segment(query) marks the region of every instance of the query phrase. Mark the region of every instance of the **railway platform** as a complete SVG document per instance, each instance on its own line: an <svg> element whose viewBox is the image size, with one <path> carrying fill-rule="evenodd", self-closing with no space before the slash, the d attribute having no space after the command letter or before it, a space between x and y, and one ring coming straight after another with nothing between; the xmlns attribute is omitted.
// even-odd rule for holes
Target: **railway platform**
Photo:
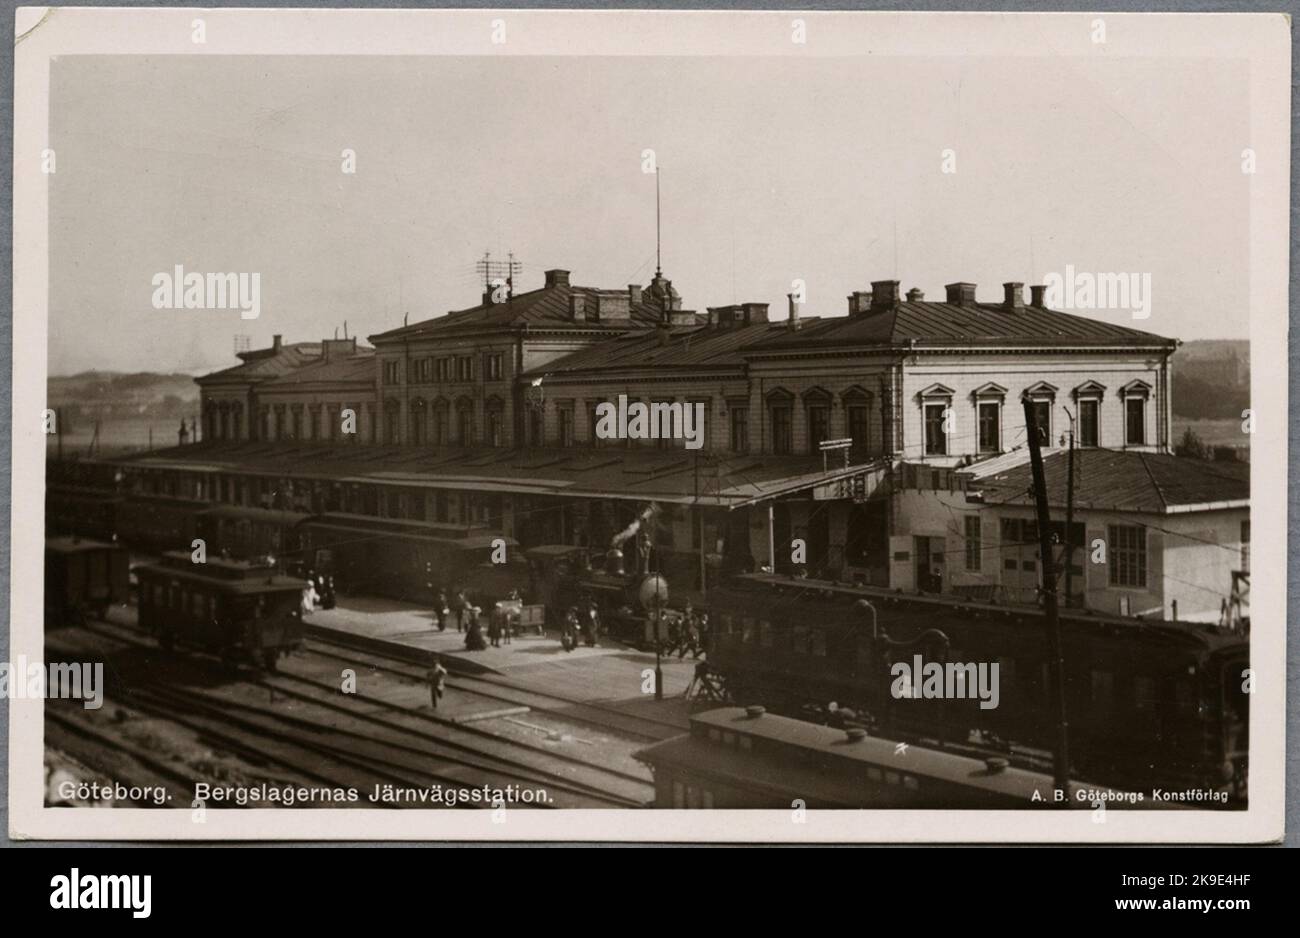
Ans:
<svg viewBox="0 0 1300 938"><path fill-rule="evenodd" d="M305 617L309 634L327 641L426 665L435 654L452 674L502 676L515 686L562 693L584 700L622 701L621 708L682 711L683 717L690 704L683 695L693 675L696 662L689 656L663 658L664 701L656 701L645 689L646 673L655 667L655 656L604 638L594 649L582 645L570 652L563 651L556 633L515 635L510 643L471 652L464 647L465 635L449 623L447 631L438 631L430 608L387 599L358 596L340 596L336 608L317 611Z"/></svg>

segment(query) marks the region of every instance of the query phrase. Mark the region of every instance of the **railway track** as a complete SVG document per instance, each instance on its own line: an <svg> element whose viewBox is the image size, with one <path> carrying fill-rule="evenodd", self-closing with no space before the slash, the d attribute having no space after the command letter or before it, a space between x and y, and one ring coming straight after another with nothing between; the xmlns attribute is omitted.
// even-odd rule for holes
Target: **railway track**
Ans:
<svg viewBox="0 0 1300 938"><path fill-rule="evenodd" d="M147 674L115 675L113 697L188 728L254 761L274 762L317 781L371 789L376 779L395 786L418 787L432 782L442 787L544 789L554 806L577 807L639 806L647 801L652 791L648 773L635 775L575 757L413 711L370 696L350 694L345 705L336 686L287 672L255 675L242 672L234 682L223 669L223 690L234 686L263 688L270 697L293 702L298 712L288 713L281 707L254 704L246 694L237 699L216 692L160 685ZM153 643L139 639L140 631L114 622L79 630L119 645L162 654ZM396 715L397 720L358 709L357 703ZM186 656L185 660L195 667L205 659Z"/></svg>
<svg viewBox="0 0 1300 938"><path fill-rule="evenodd" d="M532 710L599 727L649 741L659 741L684 734L689 730L688 724L639 715L595 701L586 701L524 687L494 677L458 674L448 677L447 686L506 703L528 707ZM372 652L358 651L348 644L334 643L316 635L306 639L306 646L317 653L340 661L368 666L416 682L425 681L424 672L412 666L402 667L402 662Z"/></svg>

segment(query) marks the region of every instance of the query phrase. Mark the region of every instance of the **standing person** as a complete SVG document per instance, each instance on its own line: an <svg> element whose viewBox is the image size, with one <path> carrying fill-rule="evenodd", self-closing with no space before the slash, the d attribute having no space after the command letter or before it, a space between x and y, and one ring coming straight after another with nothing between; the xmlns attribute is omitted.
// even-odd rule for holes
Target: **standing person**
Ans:
<svg viewBox="0 0 1300 938"><path fill-rule="evenodd" d="M488 633L489 640L492 647L500 647L502 611L498 608L494 608L489 614Z"/></svg>
<svg viewBox="0 0 1300 938"><path fill-rule="evenodd" d="M580 626L576 607L571 606L565 616L562 628L561 641L564 651L572 651L577 644Z"/></svg>
<svg viewBox="0 0 1300 938"><path fill-rule="evenodd" d="M460 588L456 593L452 606L452 610L456 613L458 626L458 631L463 632L466 630L466 621L469 604L464 589Z"/></svg>
<svg viewBox="0 0 1300 938"><path fill-rule="evenodd" d="M469 620L466 632L465 647L469 650L483 650L487 648L487 643L484 638L478 616L480 608L470 606L469 611Z"/></svg>
<svg viewBox="0 0 1300 938"><path fill-rule="evenodd" d="M435 656L432 666L428 672L428 678L430 686L431 700L431 706L435 711L438 707L439 701L443 697L445 686L445 681L448 671Z"/></svg>
<svg viewBox="0 0 1300 938"><path fill-rule="evenodd" d="M701 653L707 653L710 643L710 629L708 613L704 612L699 615L699 620L697 646L693 657L698 659Z"/></svg>
<svg viewBox="0 0 1300 938"><path fill-rule="evenodd" d="M438 632L446 631L446 620L449 613L448 602L445 590L440 589L437 594L435 601L435 615Z"/></svg>

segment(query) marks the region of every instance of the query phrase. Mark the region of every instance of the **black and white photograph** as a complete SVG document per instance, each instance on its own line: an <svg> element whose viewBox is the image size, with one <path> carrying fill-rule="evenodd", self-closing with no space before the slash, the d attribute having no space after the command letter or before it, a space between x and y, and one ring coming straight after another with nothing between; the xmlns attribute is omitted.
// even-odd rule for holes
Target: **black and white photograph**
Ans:
<svg viewBox="0 0 1300 938"><path fill-rule="evenodd" d="M18 11L15 78L12 552L9 662L11 837L196 839L1266 842L1283 835L1290 21L1280 15L125 9L24 8Z"/></svg>

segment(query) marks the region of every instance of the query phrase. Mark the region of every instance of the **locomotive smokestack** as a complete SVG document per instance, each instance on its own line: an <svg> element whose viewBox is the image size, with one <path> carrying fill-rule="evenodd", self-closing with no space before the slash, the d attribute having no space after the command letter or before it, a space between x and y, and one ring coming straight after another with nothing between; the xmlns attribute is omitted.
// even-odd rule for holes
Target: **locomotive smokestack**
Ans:
<svg viewBox="0 0 1300 938"><path fill-rule="evenodd" d="M653 502L644 510L626 527L612 538L610 544L611 550L620 549L622 543L637 534L644 522L649 520L657 510L657 506Z"/></svg>

